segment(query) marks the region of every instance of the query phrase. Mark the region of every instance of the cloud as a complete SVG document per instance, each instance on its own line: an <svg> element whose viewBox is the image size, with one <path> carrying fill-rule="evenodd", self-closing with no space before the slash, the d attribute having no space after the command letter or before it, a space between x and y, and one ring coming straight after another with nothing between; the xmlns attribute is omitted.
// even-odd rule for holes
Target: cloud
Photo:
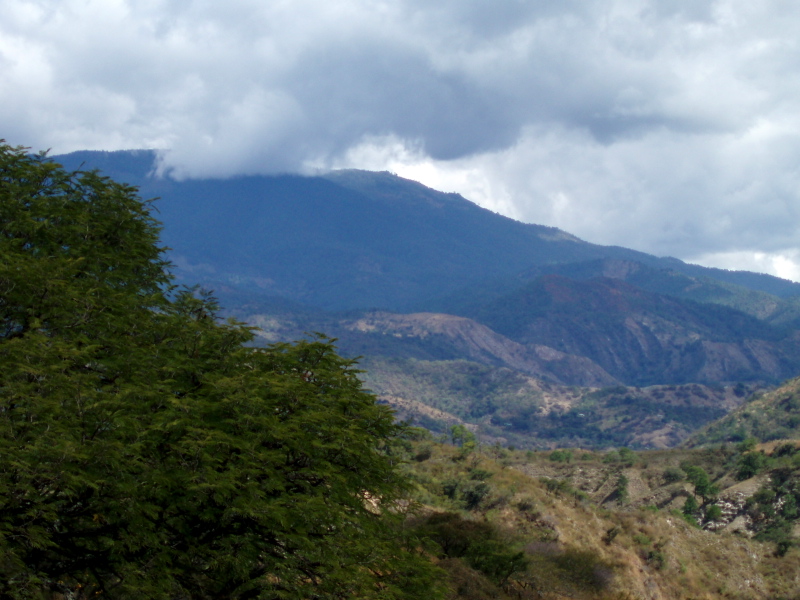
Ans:
<svg viewBox="0 0 800 600"><path fill-rule="evenodd" d="M271 2L231 0L223 5L207 0L9 0L0 7L0 134L11 142L61 152L79 149L162 148L162 168L182 177L311 170L339 166L386 168L448 188L512 217L561 227L592 242L622 245L687 259L761 265L775 272L797 273L800 82L797 31L800 26L800 6L774 0L758 3L731 0L569 0L564 2L463 0L364 0Z"/></svg>

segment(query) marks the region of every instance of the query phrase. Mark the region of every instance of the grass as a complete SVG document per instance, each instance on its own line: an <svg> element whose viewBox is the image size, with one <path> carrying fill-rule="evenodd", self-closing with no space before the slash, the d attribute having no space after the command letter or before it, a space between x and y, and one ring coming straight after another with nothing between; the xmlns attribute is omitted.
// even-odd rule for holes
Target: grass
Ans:
<svg viewBox="0 0 800 600"><path fill-rule="evenodd" d="M551 460L551 452L512 451L504 448L480 446L464 458L458 448L421 439L413 442L409 456L425 445L427 458L407 463L417 485L417 499L425 505L422 515L453 513L462 523L475 523L474 530L489 531L497 561L510 560L521 551L525 566L504 579L486 565L463 557L440 555L438 561L451 579L451 599L566 597L610 599L650 597L655 586L663 598L788 598L800 596L800 585L792 574L800 571L800 550L792 546L783 558L776 555L774 543L763 542L724 532L716 533L692 527L678 511L692 485L684 481L665 481L664 470L677 469L681 463L701 466L718 484L738 484L733 474L736 464L736 449L687 450L636 452L632 466L623 467L630 482L630 503L622 507L603 491L614 487L620 464L602 462L602 453L572 449L570 463ZM454 481L466 486L478 482L486 485L485 494L473 504L462 495L445 493L445 483ZM674 500L661 507L651 496L666 499L676 493Z"/></svg>

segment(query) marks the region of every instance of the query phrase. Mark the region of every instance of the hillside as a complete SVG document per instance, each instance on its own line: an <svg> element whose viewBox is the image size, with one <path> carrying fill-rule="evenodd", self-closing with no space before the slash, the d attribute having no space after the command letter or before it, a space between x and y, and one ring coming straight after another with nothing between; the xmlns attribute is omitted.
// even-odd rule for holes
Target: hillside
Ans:
<svg viewBox="0 0 800 600"><path fill-rule="evenodd" d="M748 438L753 438L761 442L768 442L776 440L800 439L800 378L795 378L774 390L752 396L747 403L723 418L698 432L687 441L687 445L692 446L742 441Z"/></svg>
<svg viewBox="0 0 800 600"><path fill-rule="evenodd" d="M372 360L364 362L366 385L397 410L400 417L434 431L442 432L457 424L468 426L484 441L523 448L585 447L600 448L627 446L638 448L667 448L677 446L699 427L721 417L744 402L745 389L711 387L695 384L680 386L654 386L639 388L620 386L601 389L550 384L505 368L495 368L468 361Z"/></svg>
<svg viewBox="0 0 800 600"><path fill-rule="evenodd" d="M718 274L712 270L705 274L691 275L671 268L653 267L637 261L613 259L599 259L589 261L538 266L511 277L496 278L433 301L431 305L438 311L465 314L475 310L479 306L499 299L513 291L546 275L556 275L576 281L586 281L602 278L623 281L639 289L656 294L707 304L716 304L729 307L775 325L788 324L797 328L800 315L800 297L780 298L766 292L743 287L712 276Z"/></svg>
<svg viewBox="0 0 800 600"><path fill-rule="evenodd" d="M445 569L451 585L451 599L541 598L622 599L757 599L796 598L800 592L796 574L800 568L800 550L792 530L799 514L786 509L800 498L800 453L795 446L772 450L773 467L754 477L741 479L737 473L752 451L731 447L708 450L586 452L578 449L541 453L512 451L498 447L476 446L454 429L451 447L420 436L407 446L411 471L417 483L416 497L425 506L412 524L436 541L438 564Z"/></svg>
<svg viewBox="0 0 800 600"><path fill-rule="evenodd" d="M631 446L637 448L668 448L682 443L691 433L744 403L749 394L760 387L758 383L720 385L668 384L639 387L622 385L592 361L543 346L523 346L470 319L435 313L402 314L381 312L351 313L343 315L291 312L274 305L269 313L234 312L235 316L259 327L258 334L264 342L302 337L304 331L325 331L337 338L337 345L346 356L361 356L362 378L370 389L397 410L400 417L438 432L446 431L454 424L468 425L484 440L526 448Z"/></svg>
<svg viewBox="0 0 800 600"><path fill-rule="evenodd" d="M443 193L388 173L341 171L314 177L282 175L182 181L155 176L156 155L149 151L81 152L55 158L70 167L101 168L104 173L139 186L144 197L158 197L154 204L178 281L212 288L229 314L260 328L256 337L261 343L296 340L315 330L333 336L343 355L362 358L367 384L401 413L438 431L454 423L473 425L484 438L534 448L569 445L663 447L679 444L696 430L740 405L746 392L773 385L800 373L800 285L765 275L709 269L618 247L597 246L550 227L521 223L487 211L456 194Z"/></svg>
<svg viewBox="0 0 800 600"><path fill-rule="evenodd" d="M644 385L698 382L706 383L757 380L781 381L800 371L800 345L793 329L775 326L735 309L713 303L701 303L646 291L622 280L605 277L586 280L572 279L559 275L544 275L502 297L470 307L461 308L459 312L524 345L540 344L568 354L589 358L616 379L629 385Z"/></svg>

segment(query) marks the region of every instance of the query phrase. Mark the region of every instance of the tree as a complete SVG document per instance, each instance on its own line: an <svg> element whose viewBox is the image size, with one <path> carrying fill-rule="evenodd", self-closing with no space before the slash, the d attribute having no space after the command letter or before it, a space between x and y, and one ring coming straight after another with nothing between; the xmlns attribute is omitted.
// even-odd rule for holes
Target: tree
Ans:
<svg viewBox="0 0 800 600"><path fill-rule="evenodd" d="M629 480L624 472L620 471L616 482L615 489L616 497L620 504L627 504L630 500L628 485L629 487Z"/></svg>
<svg viewBox="0 0 800 600"><path fill-rule="evenodd" d="M765 469L769 465L770 459L764 452L747 451L738 458L737 463L737 469L736 478L741 481L754 477Z"/></svg>
<svg viewBox="0 0 800 600"><path fill-rule="evenodd" d="M708 473L701 467L682 463L681 467L686 474L687 480L695 486L694 493L702 498L705 504L711 498L715 497L719 493L719 489L716 485L712 483Z"/></svg>
<svg viewBox="0 0 800 600"><path fill-rule="evenodd" d="M683 514L687 516L694 516L694 514L698 512L699 506L696 499L693 495L689 495L686 499L682 509Z"/></svg>
<svg viewBox="0 0 800 600"><path fill-rule="evenodd" d="M216 302L209 294L173 288L158 242L159 226L133 188L112 182L96 173L69 173L45 158L1 143L0 148L0 598L44 598L56 593L73 598L248 598L437 597L437 572L403 528L402 499L407 486L390 449L403 430L390 411L361 389L354 363L338 356L330 340L323 337L265 348L250 347L252 332L242 324L218 319Z"/></svg>

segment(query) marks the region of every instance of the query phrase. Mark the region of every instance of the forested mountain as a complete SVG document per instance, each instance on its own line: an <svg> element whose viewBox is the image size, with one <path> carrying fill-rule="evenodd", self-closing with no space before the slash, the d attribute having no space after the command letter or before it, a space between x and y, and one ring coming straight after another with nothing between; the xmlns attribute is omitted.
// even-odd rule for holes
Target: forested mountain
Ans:
<svg viewBox="0 0 800 600"><path fill-rule="evenodd" d="M349 170L311 177L291 175L238 177L212 180L181 180L156 175L157 161L153 151L81 152L54 158L70 168L98 168L108 175L139 186L143 197L157 197L153 205L164 227L162 236L178 280L212 288L231 314L261 328L258 339L265 341L297 340L310 330L333 335L345 356L362 356L371 388L404 414L435 429L458 423L473 425L484 437L531 446L567 444L669 446L745 400L733 387L746 382L746 389L775 384L800 373L800 284L761 274L710 269L623 248L593 245L555 228L517 222L479 207L458 195L439 192L391 174ZM612 388L617 392L597 395L597 388Z"/></svg>
<svg viewBox="0 0 800 600"><path fill-rule="evenodd" d="M341 170L324 176L254 176L225 179L176 181L168 177L154 177L155 154L147 151L81 152L53 158L69 168L98 168L113 178L139 186L143 197L160 197L155 204L164 227L163 240L171 249L177 272L239 294L276 295L326 309L374 308L427 310L436 298L494 279L530 275L532 268L544 273L568 264L603 259L619 259L695 277L702 276L783 297L800 296L800 284L765 275L703 268L669 258L659 258L624 248L593 245L555 228L521 223L481 208L458 195L439 192L391 174Z"/></svg>

